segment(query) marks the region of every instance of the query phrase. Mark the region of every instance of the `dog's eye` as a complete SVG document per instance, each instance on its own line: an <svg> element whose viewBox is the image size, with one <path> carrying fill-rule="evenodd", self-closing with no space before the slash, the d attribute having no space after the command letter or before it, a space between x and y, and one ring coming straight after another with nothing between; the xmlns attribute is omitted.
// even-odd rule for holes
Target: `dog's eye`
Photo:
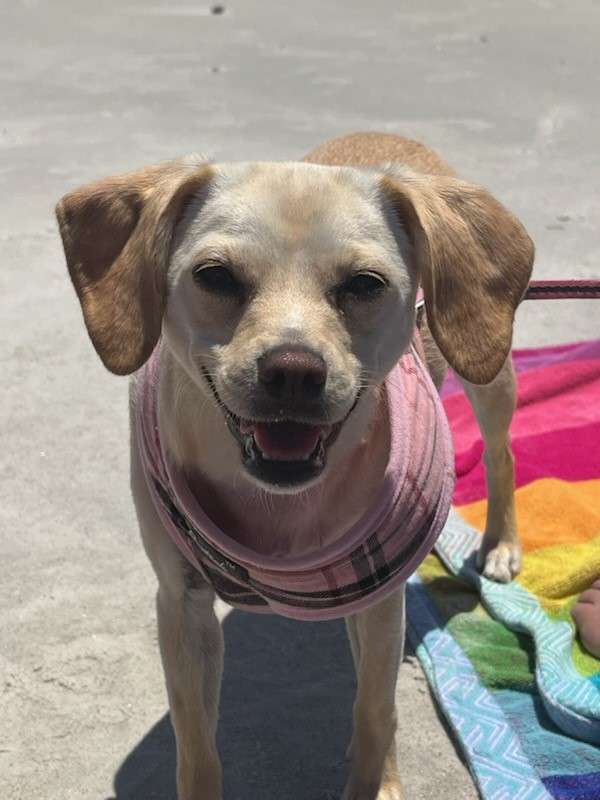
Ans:
<svg viewBox="0 0 600 800"><path fill-rule="evenodd" d="M205 289L213 293L231 297L241 295L243 289L242 285L234 276L230 269L223 265L219 264L203 264L195 267L192 272L193 278L196 283Z"/></svg>
<svg viewBox="0 0 600 800"><path fill-rule="evenodd" d="M366 300L373 299L381 293L387 285L386 281L382 277L375 273L369 272L362 272L354 275L341 286L340 290L342 294L360 300Z"/></svg>

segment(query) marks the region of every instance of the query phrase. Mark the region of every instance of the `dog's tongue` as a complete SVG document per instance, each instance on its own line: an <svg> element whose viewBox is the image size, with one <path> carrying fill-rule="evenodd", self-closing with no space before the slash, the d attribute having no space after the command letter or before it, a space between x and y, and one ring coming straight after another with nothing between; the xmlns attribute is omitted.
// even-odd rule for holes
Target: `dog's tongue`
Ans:
<svg viewBox="0 0 600 800"><path fill-rule="evenodd" d="M253 423L253 433L255 442L264 457L271 460L294 461L308 459L316 448L323 428L321 427L287 421L275 423Z"/></svg>

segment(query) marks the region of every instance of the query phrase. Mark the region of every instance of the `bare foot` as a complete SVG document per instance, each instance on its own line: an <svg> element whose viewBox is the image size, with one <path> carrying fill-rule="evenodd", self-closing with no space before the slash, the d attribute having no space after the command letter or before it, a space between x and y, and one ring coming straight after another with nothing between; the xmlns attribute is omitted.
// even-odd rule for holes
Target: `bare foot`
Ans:
<svg viewBox="0 0 600 800"><path fill-rule="evenodd" d="M586 650L600 660L600 578L593 583L591 588L582 593L572 610L572 615L579 633L582 642Z"/></svg>

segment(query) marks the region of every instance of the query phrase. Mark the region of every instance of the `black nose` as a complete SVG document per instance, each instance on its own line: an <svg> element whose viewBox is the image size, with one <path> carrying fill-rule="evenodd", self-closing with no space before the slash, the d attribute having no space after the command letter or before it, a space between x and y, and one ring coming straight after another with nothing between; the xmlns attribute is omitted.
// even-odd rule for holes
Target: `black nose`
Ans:
<svg viewBox="0 0 600 800"><path fill-rule="evenodd" d="M325 362L321 356L303 348L291 348L287 346L272 349L258 359L258 378L261 385L271 398L284 402L314 402L322 396L327 377L327 370Z"/></svg>

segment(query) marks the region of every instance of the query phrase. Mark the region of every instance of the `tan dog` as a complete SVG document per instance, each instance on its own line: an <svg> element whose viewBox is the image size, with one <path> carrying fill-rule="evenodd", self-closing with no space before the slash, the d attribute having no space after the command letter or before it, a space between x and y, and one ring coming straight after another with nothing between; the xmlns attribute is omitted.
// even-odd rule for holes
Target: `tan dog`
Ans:
<svg viewBox="0 0 600 800"><path fill-rule="evenodd" d="M212 519L243 541L257 526L263 531L257 546L265 553L305 553L315 541L332 542L362 515L382 478L389 440L380 386L414 336L416 291L423 285L427 315L420 323L429 368L438 386L447 361L464 381L485 439L489 508L480 561L486 575L505 582L519 571L521 555L515 526L513 461L507 432L515 405L515 383L509 357L514 313L529 282L534 247L520 223L483 189L459 180L435 154L416 142L384 134L357 134L327 142L300 163L208 164L190 160L168 163L86 186L65 196L56 208L69 268L92 342L106 366L117 374L131 374L147 361L161 335L158 426L171 458L185 471ZM215 744L223 644L210 585L194 574L166 534L148 493L134 437L132 452L132 487L144 544L159 580L157 604L160 642L178 753L177 781L180 800L220 800L221 770ZM352 766L343 800L397 800L403 796L396 758L395 686L404 640L404 592L398 589L389 599L346 620L358 677L351 752ZM313 425L321 456L313 461L305 443L278 438L269 427L273 413ZM238 441L222 420L231 411L257 441L259 425L267 445L260 458L246 464ZM326 446L321 431L341 424L336 440ZM286 480L278 480L278 461L286 457Z"/></svg>

